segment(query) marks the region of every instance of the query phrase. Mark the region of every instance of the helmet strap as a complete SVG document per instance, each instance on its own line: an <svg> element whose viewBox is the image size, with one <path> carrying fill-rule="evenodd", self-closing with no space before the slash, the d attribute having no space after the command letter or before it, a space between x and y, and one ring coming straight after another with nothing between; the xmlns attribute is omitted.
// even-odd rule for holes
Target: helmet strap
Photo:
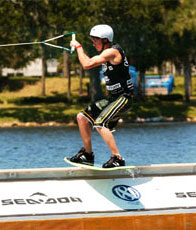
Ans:
<svg viewBox="0 0 196 230"><path fill-rule="evenodd" d="M102 40L101 38L102 44L102 48L100 52L102 52L103 51L106 44L110 44L110 41L109 43L108 39L103 38Z"/></svg>

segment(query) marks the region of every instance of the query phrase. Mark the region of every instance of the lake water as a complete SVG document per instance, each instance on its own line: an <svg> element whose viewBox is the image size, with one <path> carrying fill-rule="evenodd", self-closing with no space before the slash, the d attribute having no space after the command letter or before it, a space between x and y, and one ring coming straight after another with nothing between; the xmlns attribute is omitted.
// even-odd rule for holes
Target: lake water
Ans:
<svg viewBox="0 0 196 230"><path fill-rule="evenodd" d="M127 124L118 128L114 135L118 146L121 153L126 160L126 165L145 165L171 163L189 163L196 162L196 123L152 123L150 124ZM0 144L1 148L0 153L0 169L44 168L71 167L63 161L64 156L73 155L79 150L82 144L77 127L41 127L25 128L16 127L12 128L0 128ZM92 140L95 155L97 163L103 163L109 159L110 153L106 145L96 131L93 131Z"/></svg>

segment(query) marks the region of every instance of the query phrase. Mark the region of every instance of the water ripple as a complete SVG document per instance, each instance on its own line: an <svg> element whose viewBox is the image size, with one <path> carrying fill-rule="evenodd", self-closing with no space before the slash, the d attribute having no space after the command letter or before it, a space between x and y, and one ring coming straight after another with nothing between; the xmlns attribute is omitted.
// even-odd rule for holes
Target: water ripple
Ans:
<svg viewBox="0 0 196 230"><path fill-rule="evenodd" d="M117 144L122 155L125 157L127 164L136 165L163 164L166 163L187 163L196 162L196 124L190 123L182 123L160 124L156 123L154 124L131 124L119 127L114 134ZM82 144L77 127L44 127L22 128L0 128L0 144L1 148L0 155L0 168L3 169L30 168L43 168L68 167L63 160L64 156L75 154L80 148ZM93 131L92 140L94 150L97 162L102 163L106 161L110 157L110 153L106 145L96 131Z"/></svg>

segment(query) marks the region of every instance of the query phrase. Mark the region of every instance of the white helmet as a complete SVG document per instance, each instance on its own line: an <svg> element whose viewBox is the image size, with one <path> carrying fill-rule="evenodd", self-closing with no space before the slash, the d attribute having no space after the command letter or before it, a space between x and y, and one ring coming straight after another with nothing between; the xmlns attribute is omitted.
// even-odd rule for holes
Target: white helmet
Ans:
<svg viewBox="0 0 196 230"><path fill-rule="evenodd" d="M97 25L92 28L90 32L90 36L101 38L101 39L106 38L111 42L113 41L113 39L114 33L112 28L108 25L104 24L99 24L101 25Z"/></svg>

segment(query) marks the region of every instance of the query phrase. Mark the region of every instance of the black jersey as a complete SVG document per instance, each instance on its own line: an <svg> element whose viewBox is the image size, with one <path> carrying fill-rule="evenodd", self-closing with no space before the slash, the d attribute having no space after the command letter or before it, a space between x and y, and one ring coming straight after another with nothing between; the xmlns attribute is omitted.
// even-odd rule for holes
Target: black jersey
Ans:
<svg viewBox="0 0 196 230"><path fill-rule="evenodd" d="M122 57L122 62L116 65L113 65L109 62L102 64L103 73L104 75L104 79L106 83L106 88L112 96L113 95L120 95L124 93L132 94L133 90L133 85L129 72L129 65L126 57L122 48L117 44L116 44L111 47L112 48L117 49L120 53Z"/></svg>

